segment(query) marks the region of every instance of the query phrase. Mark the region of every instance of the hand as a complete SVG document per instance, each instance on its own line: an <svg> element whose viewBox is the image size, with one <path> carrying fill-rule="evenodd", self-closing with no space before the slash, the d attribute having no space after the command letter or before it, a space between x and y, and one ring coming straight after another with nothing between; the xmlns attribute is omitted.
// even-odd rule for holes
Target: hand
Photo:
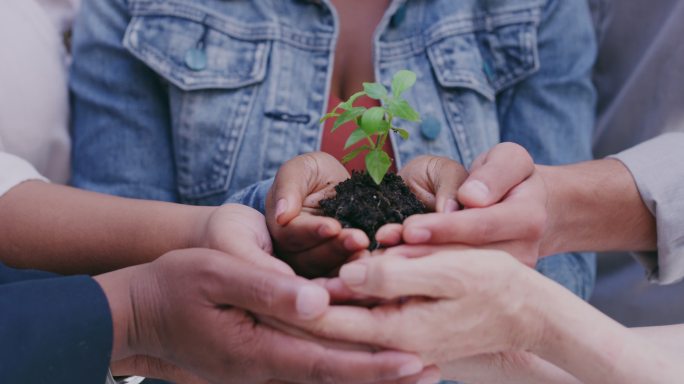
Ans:
<svg viewBox="0 0 684 384"><path fill-rule="evenodd" d="M469 357L439 365L444 378L474 384L480 383L485 384L499 383L514 384L581 384L579 380L572 375L532 353L524 351L509 351L499 353L487 354Z"/></svg>
<svg viewBox="0 0 684 384"><path fill-rule="evenodd" d="M343 266L340 271L341 280L355 292L393 301L373 308L347 307L333 307L321 317L312 321L297 322L299 326L322 337L355 342L365 342L386 348L417 352L427 363L440 365L468 357L517 350L530 350L539 344L544 331L543 308L535 299L538 286L544 286L543 278L531 269L525 267L509 255L499 251L465 250L440 253L420 258L407 258L385 255L362 259Z"/></svg>
<svg viewBox="0 0 684 384"><path fill-rule="evenodd" d="M236 204L228 204L213 209L200 233L200 239L195 246L199 247L215 249L243 259L261 267L268 268L288 274L294 273L288 265L273 256L273 248L270 235L263 215L257 211L247 206Z"/></svg>
<svg viewBox="0 0 684 384"><path fill-rule="evenodd" d="M463 244L503 250L511 254L528 266L534 266L539 256L542 239L547 226L547 190L529 155L521 146L511 143L502 143L480 156L472 165L470 175L458 190L458 200L466 209L449 213L436 213L412 216L404 222L402 236L404 242L408 244Z"/></svg>
<svg viewBox="0 0 684 384"><path fill-rule="evenodd" d="M266 221L274 241L277 255L282 258L300 274L306 277L317 277L326 275L340 266L354 253L369 246L369 240L362 230L354 229L343 229L338 221L332 218L317 215L319 211L318 202L333 192L333 188L336 184L349 178L347 171L335 158L325 153L318 152L298 156L285 163L279 170L272 187L267 196L266 209Z"/></svg>
<svg viewBox="0 0 684 384"><path fill-rule="evenodd" d="M310 281L258 267L216 251L195 249L171 252L152 263L120 270L96 277L108 298L114 321L114 361L141 355L170 364L189 374L191 378L212 383L227 382L264 383L274 380L302 383L338 382L345 383L369 383L419 375L424 366L416 356L399 352L369 352L336 350L311 341L285 334L256 320L255 314L270 316L284 321L311 319L319 316L328 309L328 296L326 291Z"/></svg>
<svg viewBox="0 0 684 384"><path fill-rule="evenodd" d="M209 382L194 374L158 358L140 355L136 355L120 360L112 362L110 368L114 376L142 376L142 377L159 379L176 383L189 384L210 384Z"/></svg>
<svg viewBox="0 0 684 384"><path fill-rule="evenodd" d="M456 199L457 192L459 187L467 177L468 173L460 163L445 157L423 155L416 158L411 161L399 171L399 175L428 210L441 213L448 213L460 209ZM389 224L380 228L376 234L376 238L380 244L387 246L395 245L401 242L403 228L401 224Z"/></svg>

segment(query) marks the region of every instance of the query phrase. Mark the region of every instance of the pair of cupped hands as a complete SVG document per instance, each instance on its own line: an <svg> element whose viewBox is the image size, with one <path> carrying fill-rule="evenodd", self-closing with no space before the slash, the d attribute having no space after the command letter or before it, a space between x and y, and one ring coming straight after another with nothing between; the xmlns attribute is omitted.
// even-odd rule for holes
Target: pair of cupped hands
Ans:
<svg viewBox="0 0 684 384"><path fill-rule="evenodd" d="M547 190L526 150L506 142L479 156L468 171L460 164L447 158L424 156L413 160L398 172L431 213L412 216L402 224L387 224L375 236L384 249L369 254L367 236L360 230L341 227L338 221L317 214L318 201L331 194L334 186L350 176L342 165L330 155L315 152L294 158L281 167L268 194L265 217L245 206L227 205L217 208L204 225L201 246L217 250L193 249L172 252L147 265L144 276L131 272L130 306L134 308L128 327L128 345L114 358L113 370L120 374L145 374L182 383L434 383L442 377L464 380L486 381L506 376L534 358L525 351L533 351L541 341L534 318L523 316L528 288L515 283L537 260L548 224L546 216ZM197 324L190 331L186 324Z"/></svg>

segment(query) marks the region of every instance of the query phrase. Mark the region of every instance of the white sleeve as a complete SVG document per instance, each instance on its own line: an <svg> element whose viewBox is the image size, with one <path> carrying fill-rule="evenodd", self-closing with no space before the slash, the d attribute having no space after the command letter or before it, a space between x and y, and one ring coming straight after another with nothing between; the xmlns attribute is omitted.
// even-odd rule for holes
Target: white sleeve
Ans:
<svg viewBox="0 0 684 384"><path fill-rule="evenodd" d="M0 152L0 198L8 191L15 186L25 181L34 180L48 181L47 179L40 175L30 163L18 157L5 152Z"/></svg>
<svg viewBox="0 0 684 384"><path fill-rule="evenodd" d="M649 280L662 284L674 283L684 278L684 132L675 132L662 135L613 156L624 164L632 174L642 199L656 220L657 230L657 252L645 252L635 253L637 260L646 268Z"/></svg>

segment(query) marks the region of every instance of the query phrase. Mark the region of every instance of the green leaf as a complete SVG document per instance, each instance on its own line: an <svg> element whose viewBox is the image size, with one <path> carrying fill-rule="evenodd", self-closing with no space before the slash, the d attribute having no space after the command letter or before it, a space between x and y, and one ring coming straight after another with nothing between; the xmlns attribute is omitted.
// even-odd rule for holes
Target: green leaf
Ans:
<svg viewBox="0 0 684 384"><path fill-rule="evenodd" d="M401 70L394 74L392 82L392 91L395 98L401 97L401 94L410 88L415 84L417 76L414 72L407 70Z"/></svg>
<svg viewBox="0 0 684 384"><path fill-rule="evenodd" d="M364 107L354 107L347 110L340 115L335 122L331 132L333 132L341 126L341 125L354 120L359 116L361 116L367 109Z"/></svg>
<svg viewBox="0 0 684 384"><path fill-rule="evenodd" d="M400 135L400 137L404 140L408 140L408 139L410 135L408 131L407 130L395 127L392 127L392 130Z"/></svg>
<svg viewBox="0 0 684 384"><path fill-rule="evenodd" d="M389 104L388 108L390 112L393 116L398 117L405 120L415 122L420 120L420 116L409 104L406 100L402 99L393 99Z"/></svg>
<svg viewBox="0 0 684 384"><path fill-rule="evenodd" d="M344 165L350 161L358 156L361 152L365 150L369 150L371 148L368 146L364 146L357 148L352 151L344 156L341 161Z"/></svg>
<svg viewBox="0 0 684 384"><path fill-rule="evenodd" d="M379 185L390 167L392 162L388 154L381 150L373 150L368 153L365 158L365 162L367 170L372 179Z"/></svg>
<svg viewBox="0 0 684 384"><path fill-rule="evenodd" d="M388 92L386 88L382 84L378 83L363 83L364 90L367 95L371 98L377 100L381 100L387 96Z"/></svg>
<svg viewBox="0 0 684 384"><path fill-rule="evenodd" d="M389 125L385 118L385 109L381 107L372 107L363 113L360 126L369 137L375 134L379 134L387 132Z"/></svg>
<svg viewBox="0 0 684 384"><path fill-rule="evenodd" d="M348 100L340 104L340 108L342 108L348 110L353 108L353 103L360 97L366 94L364 91L359 91L351 96Z"/></svg>
<svg viewBox="0 0 684 384"><path fill-rule="evenodd" d="M359 128L352 132L352 133L347 140L344 147L345 150L351 146L364 139L369 138L369 136L360 128Z"/></svg>
<svg viewBox="0 0 684 384"><path fill-rule="evenodd" d="M338 113L334 112L330 112L322 117L319 121L319 123L322 123L327 120L331 118L338 117L339 115Z"/></svg>

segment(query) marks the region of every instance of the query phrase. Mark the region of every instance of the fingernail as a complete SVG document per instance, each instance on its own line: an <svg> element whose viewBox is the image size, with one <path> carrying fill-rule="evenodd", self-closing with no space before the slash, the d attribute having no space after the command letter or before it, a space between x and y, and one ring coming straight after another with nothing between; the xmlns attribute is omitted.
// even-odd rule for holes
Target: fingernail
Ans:
<svg viewBox="0 0 684 384"><path fill-rule="evenodd" d="M469 197L478 201L485 204L488 200L490 192L488 187L480 181L476 180L472 180L465 183L460 189L461 194L469 195Z"/></svg>
<svg viewBox="0 0 684 384"><path fill-rule="evenodd" d="M359 250L360 246L364 243L364 239L361 234L357 233L352 233L344 240L343 244L344 248L349 251L355 251Z"/></svg>
<svg viewBox="0 0 684 384"><path fill-rule="evenodd" d="M449 213L454 212L458 210L458 203L453 199L449 199L445 202L444 211L445 213Z"/></svg>
<svg viewBox="0 0 684 384"><path fill-rule="evenodd" d="M277 202L276 207L276 211L275 215L277 221L281 215L287 210L287 200L285 199L281 199Z"/></svg>
<svg viewBox="0 0 684 384"><path fill-rule="evenodd" d="M329 295L325 289L321 287L308 285L299 289L296 299L296 309L300 318L305 319L311 319L317 317L325 311L329 304Z"/></svg>
<svg viewBox="0 0 684 384"><path fill-rule="evenodd" d="M348 285L359 285L363 284L366 280L367 274L367 266L363 264L357 263L349 264L342 267L339 273L339 277Z"/></svg>
<svg viewBox="0 0 684 384"><path fill-rule="evenodd" d="M415 375L423 370L423 364L419 361L415 361L403 365L399 368L398 373L399 377L403 377Z"/></svg>
<svg viewBox="0 0 684 384"><path fill-rule="evenodd" d="M325 238L329 237L333 235L334 235L334 229L330 226L328 224L324 224L319 227L318 232L319 236Z"/></svg>
<svg viewBox="0 0 684 384"><path fill-rule="evenodd" d="M408 242L413 243L424 243L428 241L431 237L431 233L429 230L422 228L408 228L405 235Z"/></svg>

